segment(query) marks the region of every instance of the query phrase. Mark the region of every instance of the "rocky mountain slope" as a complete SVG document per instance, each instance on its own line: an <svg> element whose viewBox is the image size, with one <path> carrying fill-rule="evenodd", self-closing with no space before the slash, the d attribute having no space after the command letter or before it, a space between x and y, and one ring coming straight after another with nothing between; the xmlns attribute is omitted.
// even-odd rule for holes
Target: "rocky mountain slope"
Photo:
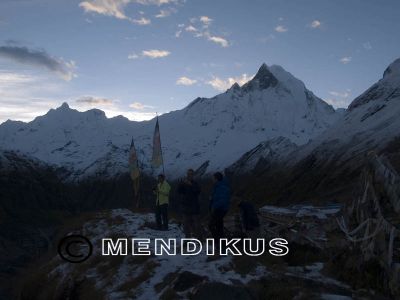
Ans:
<svg viewBox="0 0 400 300"><path fill-rule="evenodd" d="M398 163L398 157L400 134L400 100L400 58L388 66L384 73L383 78L354 100L345 113L334 125L305 145L291 148L287 151L275 151L277 155L271 155L271 145L272 141L261 144L245 155L235 164L228 169L237 175L240 170L245 170L249 176L257 174L265 184L258 184L253 180L246 190L264 196L264 202L268 195L277 201L282 200L289 201L303 201L315 199L318 195L320 200L323 195L332 200L343 201L349 197L362 167L366 165L368 158L367 154L372 151L378 154L383 154L393 161L394 166L400 167ZM341 193L347 194L345 198L339 199ZM260 186L255 192L254 186ZM278 140L276 145L283 142Z"/></svg>

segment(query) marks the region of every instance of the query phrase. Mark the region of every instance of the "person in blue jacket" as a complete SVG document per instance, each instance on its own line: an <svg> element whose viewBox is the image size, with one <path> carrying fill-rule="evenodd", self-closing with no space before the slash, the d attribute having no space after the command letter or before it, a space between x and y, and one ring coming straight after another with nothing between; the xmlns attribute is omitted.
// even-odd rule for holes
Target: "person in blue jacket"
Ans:
<svg viewBox="0 0 400 300"><path fill-rule="evenodd" d="M224 236L224 217L228 211L230 203L231 190L227 181L224 177L222 173L218 172L213 175L214 184L210 204L210 217L209 228L212 235L215 241L215 246L219 249L219 243L220 239Z"/></svg>

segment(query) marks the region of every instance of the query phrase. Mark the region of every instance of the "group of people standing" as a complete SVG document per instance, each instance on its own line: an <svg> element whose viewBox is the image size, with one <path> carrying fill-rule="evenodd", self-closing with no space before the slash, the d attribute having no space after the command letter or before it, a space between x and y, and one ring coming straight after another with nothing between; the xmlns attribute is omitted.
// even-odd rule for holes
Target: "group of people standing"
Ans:
<svg viewBox="0 0 400 300"><path fill-rule="evenodd" d="M199 198L201 191L200 184L194 179L194 169L189 169L184 179L179 183L177 191L180 196L180 208L183 219L183 229L186 237L190 237L203 238L203 230L200 219L200 207ZM213 176L213 186L209 204L209 211L210 215L209 222L209 229L214 239L218 240L224 236L224 218L230 206L231 191L227 180L221 172L216 172ZM158 182L157 187L153 190L156 196L156 211L155 211L157 227L161 230L168 230L168 213L169 195L171 188L169 184L165 179L164 173L158 176Z"/></svg>

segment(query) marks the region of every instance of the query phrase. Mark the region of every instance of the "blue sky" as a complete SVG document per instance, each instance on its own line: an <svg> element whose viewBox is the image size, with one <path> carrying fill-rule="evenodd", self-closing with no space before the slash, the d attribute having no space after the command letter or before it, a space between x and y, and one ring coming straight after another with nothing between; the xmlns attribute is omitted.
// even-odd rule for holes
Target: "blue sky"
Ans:
<svg viewBox="0 0 400 300"><path fill-rule="evenodd" d="M264 61L269 65L278 64L301 80L318 96L337 107L345 107L357 96L380 78L387 65L400 56L400 17L400 0L375 1L371 0L263 0L200 1L188 0L0 0L0 122L11 119L28 121L65 101L72 107L81 110L97 107L105 111L109 117L121 114L133 120L150 119L156 112L161 113L182 108L198 96L210 97L223 91L236 81L242 84L253 76Z"/></svg>

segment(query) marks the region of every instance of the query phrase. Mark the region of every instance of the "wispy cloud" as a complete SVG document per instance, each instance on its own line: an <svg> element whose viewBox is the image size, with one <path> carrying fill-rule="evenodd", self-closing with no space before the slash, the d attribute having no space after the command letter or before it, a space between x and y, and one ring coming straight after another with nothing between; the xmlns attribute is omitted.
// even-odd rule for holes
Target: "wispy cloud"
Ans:
<svg viewBox="0 0 400 300"><path fill-rule="evenodd" d="M18 63L35 67L38 67L46 69L57 75L63 79L69 81L76 76L74 72L76 67L74 61L66 61L61 58L57 58L49 55L48 53L43 50L30 49L26 47L12 46L0 46L0 57L8 59Z"/></svg>
<svg viewBox="0 0 400 300"><path fill-rule="evenodd" d="M131 60L148 57L148 58L152 58L152 59L165 57L170 55L171 53L170 51L164 50L150 49L152 50L144 50L139 54L135 53L137 52L131 52L133 53L129 54L127 58Z"/></svg>
<svg viewBox="0 0 400 300"><path fill-rule="evenodd" d="M279 25L275 27L275 31L281 33L287 32L288 30L288 28L282 25Z"/></svg>
<svg viewBox="0 0 400 300"><path fill-rule="evenodd" d="M350 90L346 90L348 91L342 92L330 91L329 94L336 97L344 98L348 98L350 95Z"/></svg>
<svg viewBox="0 0 400 300"><path fill-rule="evenodd" d="M317 20L313 20L309 26L314 29L321 27L322 24L321 21Z"/></svg>
<svg viewBox="0 0 400 300"><path fill-rule="evenodd" d="M178 25L179 30L175 32L175 37L179 38L183 31L183 27L186 32L191 33L195 37L199 38L203 38L216 44L222 47L226 47L230 46L230 42L224 37L213 33L208 29L213 21L214 20L207 16L201 16L198 18L191 18L189 21L190 23L186 25L182 24Z"/></svg>
<svg viewBox="0 0 400 300"><path fill-rule="evenodd" d="M182 30L180 29L175 32L175 37L178 38L181 36L182 32Z"/></svg>
<svg viewBox="0 0 400 300"><path fill-rule="evenodd" d="M114 101L110 99L100 97L88 96L83 96L76 100L77 103L81 103L91 105L113 105L114 103Z"/></svg>
<svg viewBox="0 0 400 300"><path fill-rule="evenodd" d="M363 48L366 50L371 50L372 48L372 46L370 42L366 42L363 44Z"/></svg>
<svg viewBox="0 0 400 300"><path fill-rule="evenodd" d="M224 79L219 77L214 76L213 78L205 83L210 85L215 89L219 91L224 91L230 88L234 83L238 83L239 85L243 85L254 77L254 75L250 76L246 74L242 74L242 75L234 77L229 77Z"/></svg>
<svg viewBox="0 0 400 300"><path fill-rule="evenodd" d="M105 112L107 117L112 117L121 116L121 115L133 121L142 121L149 120L155 117L156 117L157 113L156 112L136 111L131 111L127 109L117 108L113 109L104 109L104 113ZM158 112L161 113L163 112Z"/></svg>
<svg viewBox="0 0 400 300"><path fill-rule="evenodd" d="M84 9L85 12L90 12L113 17L120 19L130 19L125 15L124 9L131 0L91 0L87 1L79 2L79 6Z"/></svg>
<svg viewBox="0 0 400 300"><path fill-rule="evenodd" d="M185 24L178 24L178 29L175 34L175 37L178 38L181 36L183 29L185 26Z"/></svg>
<svg viewBox="0 0 400 300"><path fill-rule="evenodd" d="M0 71L0 76L1 88L4 89L2 88L13 86L17 84L21 84L33 82L36 80L33 77L23 74L14 73L10 72L6 72L2 71L1 73Z"/></svg>
<svg viewBox="0 0 400 300"><path fill-rule="evenodd" d="M192 32L197 32L198 31L197 28L196 28L192 25L188 25L185 29L185 31Z"/></svg>
<svg viewBox="0 0 400 300"><path fill-rule="evenodd" d="M210 17L206 16L201 16L199 19L205 26L209 26L213 20Z"/></svg>
<svg viewBox="0 0 400 300"><path fill-rule="evenodd" d="M170 52L166 50L161 50L153 49L151 50L143 50L142 53L143 56L148 57L153 59L156 58L160 58L168 56L171 54Z"/></svg>
<svg viewBox="0 0 400 300"><path fill-rule="evenodd" d="M228 47L229 46L229 42L224 38L219 36L213 36L207 33L205 36L206 36L208 40L220 45L220 46L224 47Z"/></svg>
<svg viewBox="0 0 400 300"><path fill-rule="evenodd" d="M178 11L174 8L169 8L167 9L161 9L157 15L154 16L157 18L164 18L169 16L173 13L175 13Z"/></svg>
<svg viewBox="0 0 400 300"><path fill-rule="evenodd" d="M128 106L131 108L138 110L152 109L155 107L148 105L146 105L140 102L136 102L132 103Z"/></svg>
<svg viewBox="0 0 400 300"><path fill-rule="evenodd" d="M132 22L139 25L147 25L151 24L151 20L147 18L143 17L139 19L132 19Z"/></svg>
<svg viewBox="0 0 400 300"><path fill-rule="evenodd" d="M79 7L80 7L87 13L94 13L106 16L114 17L118 19L124 20L128 20L136 24L141 25L147 25L151 24L151 20L143 17L139 18L135 18L127 16L125 9L128 4L133 3L144 5L151 5L160 6L168 4L177 4L183 1L178 0L87 0L79 3ZM165 9L159 11L161 12L154 17L159 18L165 17L169 15L174 12L174 8ZM138 13L143 14L142 11Z"/></svg>
<svg viewBox="0 0 400 300"><path fill-rule="evenodd" d="M12 71L0 70L0 123L9 119L23 121L27 122L32 121L35 117L46 114L50 108L55 108L61 105L61 103L69 101L68 97L62 95L63 88L67 83L56 81L52 82L50 78L26 72L22 73L16 73ZM107 117L114 117L120 115L124 116L131 120L141 121L153 118L157 113L152 111L152 106L137 104L131 107L128 105L123 105L121 101L105 97L89 95L78 96L71 104L72 107L80 111L85 111L89 109L96 108L103 110ZM140 111L141 106L145 108ZM132 112L132 108L136 110Z"/></svg>
<svg viewBox="0 0 400 300"><path fill-rule="evenodd" d="M43 115L48 111L50 107L54 107L58 104L54 100L42 99L30 99L29 101L20 99L17 100L9 101L0 100L0 124L7 120L22 121L27 122L31 121L38 116Z"/></svg>
<svg viewBox="0 0 400 300"><path fill-rule="evenodd" d="M183 76L179 78L178 78L176 82L177 86L178 85L190 86L196 83L197 81L198 80L187 78L189 77Z"/></svg>
<svg viewBox="0 0 400 300"><path fill-rule="evenodd" d="M139 55L135 53L132 53L128 55L128 59L134 60L132 59L138 59L139 57Z"/></svg>
<svg viewBox="0 0 400 300"><path fill-rule="evenodd" d="M342 57L339 61L343 64L347 64L351 62L352 61L352 57Z"/></svg>
<svg viewBox="0 0 400 300"><path fill-rule="evenodd" d="M15 71L7 70L0 70L0 123L9 119L23 121L32 121L36 116L41 115L47 112L49 108L57 104L58 103L54 99L60 100L60 92L65 82L54 79L50 77L40 75L35 72L25 71L16 73Z"/></svg>
<svg viewBox="0 0 400 300"><path fill-rule="evenodd" d="M167 17L171 15L171 11L167 10L160 10L160 12L156 15L154 16L157 18L163 18Z"/></svg>
<svg viewBox="0 0 400 300"><path fill-rule="evenodd" d="M95 108L103 110L108 118L119 116L121 115L131 120L139 121L148 120L156 116L156 112L148 111L149 110L154 109L154 106L146 105L140 102L134 102L128 105L122 105L120 100L118 100L95 96L82 96L77 99L71 107L72 107L80 111L85 111L88 109ZM134 108L134 111L130 110Z"/></svg>
<svg viewBox="0 0 400 300"><path fill-rule="evenodd" d="M148 5L156 5L158 6L170 4L176 4L181 2L183 1L175 0L132 0L129 2L134 2L139 4Z"/></svg>
<svg viewBox="0 0 400 300"><path fill-rule="evenodd" d="M351 91L350 89L346 89L346 90L342 92L334 91L330 91L329 94L334 98L329 98L325 100L326 102L330 104L336 108L340 108L347 107L349 104L350 103Z"/></svg>

